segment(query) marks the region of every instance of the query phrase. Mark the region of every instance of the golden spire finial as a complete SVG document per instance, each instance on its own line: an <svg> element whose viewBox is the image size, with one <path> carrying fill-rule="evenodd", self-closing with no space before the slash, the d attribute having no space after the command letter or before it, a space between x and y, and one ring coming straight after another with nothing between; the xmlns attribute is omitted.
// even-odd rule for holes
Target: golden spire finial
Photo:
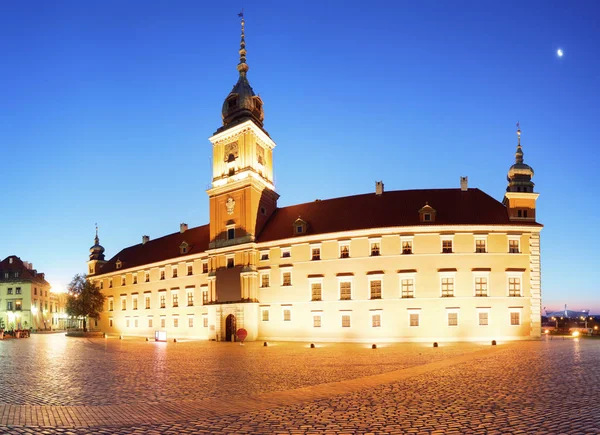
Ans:
<svg viewBox="0 0 600 435"><path fill-rule="evenodd" d="M239 53L240 55L240 61L237 68L241 76L244 76L249 69L249 67L246 63L246 59L245 36L245 23L243 9L238 15L238 17L241 17L241 40Z"/></svg>
<svg viewBox="0 0 600 435"><path fill-rule="evenodd" d="M518 146L520 146L520 139L521 133L520 126L520 122L518 121L516 125L517 127Z"/></svg>

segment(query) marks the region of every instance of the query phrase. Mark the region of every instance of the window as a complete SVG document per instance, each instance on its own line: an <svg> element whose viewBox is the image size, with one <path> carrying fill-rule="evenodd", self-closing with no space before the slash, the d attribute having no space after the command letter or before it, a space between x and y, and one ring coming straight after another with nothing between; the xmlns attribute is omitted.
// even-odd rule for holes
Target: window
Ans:
<svg viewBox="0 0 600 435"><path fill-rule="evenodd" d="M163 291L160 295L160 307L161 309L166 308L166 296L164 292Z"/></svg>
<svg viewBox="0 0 600 435"><path fill-rule="evenodd" d="M176 266L173 266L172 269L172 278L176 278L178 275L178 270Z"/></svg>
<svg viewBox="0 0 600 435"><path fill-rule="evenodd" d="M121 278L121 286L125 286L126 284L126 278L127 277L123 276Z"/></svg>
<svg viewBox="0 0 600 435"><path fill-rule="evenodd" d="M380 254L380 242L371 242L370 245L370 255L373 256L379 256Z"/></svg>
<svg viewBox="0 0 600 435"><path fill-rule="evenodd" d="M296 225L295 230L296 230L296 234L300 234L303 233L303 225Z"/></svg>
<svg viewBox="0 0 600 435"><path fill-rule="evenodd" d="M193 306L194 304L194 294L192 291L188 291L187 294L187 306Z"/></svg>
<svg viewBox="0 0 600 435"><path fill-rule="evenodd" d="M488 282L487 277L475 277L475 296L478 297L487 297L488 295L487 280Z"/></svg>
<svg viewBox="0 0 600 435"><path fill-rule="evenodd" d="M206 328L208 327L208 317L207 315L203 315L203 327Z"/></svg>
<svg viewBox="0 0 600 435"><path fill-rule="evenodd" d="M349 245L347 244L342 244L344 245L340 245L339 250L340 248L340 258L349 258L350 256L350 252Z"/></svg>
<svg viewBox="0 0 600 435"><path fill-rule="evenodd" d="M136 329L139 325L138 322L138 318L134 318L134 326Z"/></svg>
<svg viewBox="0 0 600 435"><path fill-rule="evenodd" d="M208 299L208 288L207 290L206 288L202 290L202 304L204 305L208 304L209 300Z"/></svg>
<svg viewBox="0 0 600 435"><path fill-rule="evenodd" d="M268 272L266 273L261 273L261 288L266 288L270 286L270 276Z"/></svg>
<svg viewBox="0 0 600 435"><path fill-rule="evenodd" d="M410 327L418 327L419 325L419 313L410 313L409 316L409 323Z"/></svg>
<svg viewBox="0 0 600 435"><path fill-rule="evenodd" d="M15 294L19 295L20 293L21 295L21 287L16 287L15 290Z"/></svg>
<svg viewBox="0 0 600 435"><path fill-rule="evenodd" d="M164 329L166 326L166 319L165 317L161 317L160 321L161 326L160 327Z"/></svg>
<svg viewBox="0 0 600 435"><path fill-rule="evenodd" d="M133 283L134 285L138 283L138 278L137 273L135 273L132 278L133 279Z"/></svg>
<svg viewBox="0 0 600 435"><path fill-rule="evenodd" d="M348 314L343 314L341 317L342 323L342 327L350 327L351 325L351 316Z"/></svg>
<svg viewBox="0 0 600 435"><path fill-rule="evenodd" d="M227 231L227 240L231 240L235 239L235 228L228 228Z"/></svg>
<svg viewBox="0 0 600 435"><path fill-rule="evenodd" d="M148 320L148 327L151 328L153 327L153 320L154 319L150 318Z"/></svg>
<svg viewBox="0 0 600 435"><path fill-rule="evenodd" d="M194 318L192 316L188 316L188 326L189 328L193 328L194 326Z"/></svg>
<svg viewBox="0 0 600 435"><path fill-rule="evenodd" d="M133 310L137 310L138 308L138 301L137 297L134 297L132 300L132 308Z"/></svg>
<svg viewBox="0 0 600 435"><path fill-rule="evenodd" d="M173 320L173 327L176 328L179 326L178 317L174 317Z"/></svg>
<svg viewBox="0 0 600 435"><path fill-rule="evenodd" d="M179 306L178 301L178 293L174 292L173 294L172 292L172 305L173 307L177 307Z"/></svg>
<svg viewBox="0 0 600 435"><path fill-rule="evenodd" d="M162 269L160 271L160 280L164 280L165 278L165 271L166 270Z"/></svg>
<svg viewBox="0 0 600 435"><path fill-rule="evenodd" d="M21 300L17 300L16 302L15 300L15 310L18 311L22 310L22 302ZM40 308L42 308L42 304L40 302Z"/></svg>
<svg viewBox="0 0 600 435"><path fill-rule="evenodd" d="M193 265L191 264L187 264L187 275L189 276L193 275Z"/></svg>
<svg viewBox="0 0 600 435"><path fill-rule="evenodd" d="M413 244L412 240L405 240L403 241L402 242L402 254L406 255L407 254L412 254L412 244Z"/></svg>
<svg viewBox="0 0 600 435"><path fill-rule="evenodd" d="M37 295L37 288L34 287L34 295Z"/></svg>
<svg viewBox="0 0 600 435"><path fill-rule="evenodd" d="M321 326L321 315L319 314L317 315L313 315L313 327L316 328L320 328Z"/></svg>
<svg viewBox="0 0 600 435"><path fill-rule="evenodd" d="M261 311L261 315L262 321L269 321L269 309L263 308Z"/></svg>
<svg viewBox="0 0 600 435"><path fill-rule="evenodd" d="M479 326L488 326L489 324L489 313L486 311L482 311L478 313L478 322Z"/></svg>
<svg viewBox="0 0 600 435"><path fill-rule="evenodd" d="M373 299L381 299L382 295L382 284L381 280L371 280L370 283L370 298Z"/></svg>
<svg viewBox="0 0 600 435"><path fill-rule="evenodd" d="M349 281L342 281L339 283L340 291L340 299L343 300L351 300L351 282Z"/></svg>
<svg viewBox="0 0 600 435"><path fill-rule="evenodd" d="M9 272L5 272L4 274L4 278L7 279L9 278Z"/></svg>
<svg viewBox="0 0 600 435"><path fill-rule="evenodd" d="M509 290L509 296L512 297L520 297L521 295L521 281L519 277L510 277L508 278Z"/></svg>
<svg viewBox="0 0 600 435"><path fill-rule="evenodd" d="M11 301L7 301L7 311L12 311L13 309L13 302Z"/></svg>
<svg viewBox="0 0 600 435"><path fill-rule="evenodd" d="M283 310L283 321L291 321L291 309L287 308Z"/></svg>
<svg viewBox="0 0 600 435"><path fill-rule="evenodd" d="M311 259L314 261L322 259L321 258L321 248L319 247L313 247L311 251L312 251Z"/></svg>
<svg viewBox="0 0 600 435"><path fill-rule="evenodd" d="M109 318L109 327L111 327L112 329L113 325L113 318Z"/></svg>
<svg viewBox="0 0 600 435"><path fill-rule="evenodd" d="M100 281L100 286L99 286L101 290L104 288L103 283L103 281Z"/></svg>
<svg viewBox="0 0 600 435"><path fill-rule="evenodd" d="M145 307L146 309L150 309L151 307L151 298L148 294L146 297L145 295Z"/></svg>
<svg viewBox="0 0 600 435"><path fill-rule="evenodd" d="M311 300L314 301L321 301L322 299L322 283L320 282L315 282L311 283Z"/></svg>
<svg viewBox="0 0 600 435"><path fill-rule="evenodd" d="M281 251L281 258L290 258L291 256L291 249L289 248L282 248Z"/></svg>
<svg viewBox="0 0 600 435"><path fill-rule="evenodd" d="M109 299L108 304L108 311L113 311L114 309L114 303L113 299Z"/></svg>
<svg viewBox="0 0 600 435"><path fill-rule="evenodd" d="M510 315L510 321L512 326L516 326L520 325L520 313L518 312L511 312Z"/></svg>
<svg viewBox="0 0 600 435"><path fill-rule="evenodd" d="M456 312L448 312L447 314L447 318L448 326L458 326L458 313Z"/></svg>
<svg viewBox="0 0 600 435"><path fill-rule="evenodd" d="M113 278L109 279L109 288L112 288L113 287L113 283L112 279Z"/></svg>
<svg viewBox="0 0 600 435"><path fill-rule="evenodd" d="M442 277L441 280L441 296L444 297L453 297L454 295L454 278L452 277Z"/></svg>
<svg viewBox="0 0 600 435"><path fill-rule="evenodd" d="M519 240L517 239L509 239L509 253L518 253L520 252L519 245Z"/></svg>
<svg viewBox="0 0 600 435"><path fill-rule="evenodd" d="M431 214L429 213L424 213L423 215L423 219L426 223L427 222L431 221Z"/></svg>
<svg viewBox="0 0 600 435"><path fill-rule="evenodd" d="M486 240L484 239L476 239L475 242L475 252L478 253L486 253Z"/></svg>
<svg viewBox="0 0 600 435"><path fill-rule="evenodd" d="M13 289L12 288L8 288L7 290L7 294L10 295L14 294L13 293Z"/></svg>
<svg viewBox="0 0 600 435"><path fill-rule="evenodd" d="M260 260L263 261L269 260L269 251L262 251L260 254Z"/></svg>
<svg viewBox="0 0 600 435"><path fill-rule="evenodd" d="M282 273L282 286L291 286L292 284L291 277L291 273L290 271L286 271Z"/></svg>
<svg viewBox="0 0 600 435"><path fill-rule="evenodd" d="M145 276L145 282L149 282L150 280L150 274L147 270L144 274Z"/></svg>
<svg viewBox="0 0 600 435"><path fill-rule="evenodd" d="M122 299L121 300L121 310L126 310L126 299L124 298Z"/></svg>
<svg viewBox="0 0 600 435"><path fill-rule="evenodd" d="M412 278L405 278L401 280L401 297L404 298L413 298L414 296L414 279Z"/></svg>
<svg viewBox="0 0 600 435"><path fill-rule="evenodd" d="M235 261L233 256L229 256L231 257L227 257L227 261L226 266L228 268L233 268L235 265Z"/></svg>
<svg viewBox="0 0 600 435"><path fill-rule="evenodd" d="M129 328L130 326L130 319L128 318L126 318L126 327Z"/></svg>
<svg viewBox="0 0 600 435"><path fill-rule="evenodd" d="M447 240L442 240L442 253L451 253L453 252L452 247L452 240L451 240L445 239Z"/></svg>
<svg viewBox="0 0 600 435"><path fill-rule="evenodd" d="M208 261L204 261L203 263L202 261L202 273L204 274L208 273Z"/></svg>
<svg viewBox="0 0 600 435"><path fill-rule="evenodd" d="M378 314L373 314L371 315L372 321L372 327L381 327L381 314L377 313Z"/></svg>

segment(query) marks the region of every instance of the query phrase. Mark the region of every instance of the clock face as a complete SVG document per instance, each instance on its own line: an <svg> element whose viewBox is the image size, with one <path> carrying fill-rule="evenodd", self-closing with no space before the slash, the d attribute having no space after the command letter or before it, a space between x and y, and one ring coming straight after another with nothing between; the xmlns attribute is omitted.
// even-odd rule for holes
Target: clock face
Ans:
<svg viewBox="0 0 600 435"><path fill-rule="evenodd" d="M225 145L224 154L224 161L227 162L233 161L237 159L239 150L238 149L238 144L237 142L233 142Z"/></svg>

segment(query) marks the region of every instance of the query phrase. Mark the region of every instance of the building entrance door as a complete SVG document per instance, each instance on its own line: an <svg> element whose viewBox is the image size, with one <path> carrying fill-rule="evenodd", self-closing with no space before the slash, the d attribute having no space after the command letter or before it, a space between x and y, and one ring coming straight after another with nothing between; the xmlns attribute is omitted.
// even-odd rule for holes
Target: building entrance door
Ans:
<svg viewBox="0 0 600 435"><path fill-rule="evenodd" d="M235 341L236 325L236 320L235 315L231 314L226 317L226 331L225 341Z"/></svg>

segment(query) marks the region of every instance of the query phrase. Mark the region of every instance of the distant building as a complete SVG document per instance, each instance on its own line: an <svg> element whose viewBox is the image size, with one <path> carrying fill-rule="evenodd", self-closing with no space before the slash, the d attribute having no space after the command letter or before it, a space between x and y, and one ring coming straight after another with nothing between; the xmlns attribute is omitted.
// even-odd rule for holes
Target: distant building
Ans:
<svg viewBox="0 0 600 435"><path fill-rule="evenodd" d="M249 340L388 341L527 339L541 336L540 237L542 226L537 221L532 167L524 163L519 131L514 164L509 168L507 189L502 203L476 188L469 188L467 177L461 177L460 188L386 191L382 182L376 183L375 192L279 208L273 178L273 150L276 144L264 128L263 100L249 86L243 23L238 80L222 105L223 123L210 139L213 156L212 185L207 191L210 205L210 223L192 229L181 223L179 231L153 240L144 235L141 243L121 250L107 262L97 234L88 261L89 277L108 296L100 325L107 333L146 336L163 329L172 337L195 337L213 340L234 340L237 328L246 328Z"/></svg>
<svg viewBox="0 0 600 435"><path fill-rule="evenodd" d="M64 317L64 299L60 300L60 296L52 293L50 285L45 279L45 274L37 272L30 263L22 261L19 257L12 255L0 262L0 316L4 321L5 329L57 329L59 325L59 318Z"/></svg>

